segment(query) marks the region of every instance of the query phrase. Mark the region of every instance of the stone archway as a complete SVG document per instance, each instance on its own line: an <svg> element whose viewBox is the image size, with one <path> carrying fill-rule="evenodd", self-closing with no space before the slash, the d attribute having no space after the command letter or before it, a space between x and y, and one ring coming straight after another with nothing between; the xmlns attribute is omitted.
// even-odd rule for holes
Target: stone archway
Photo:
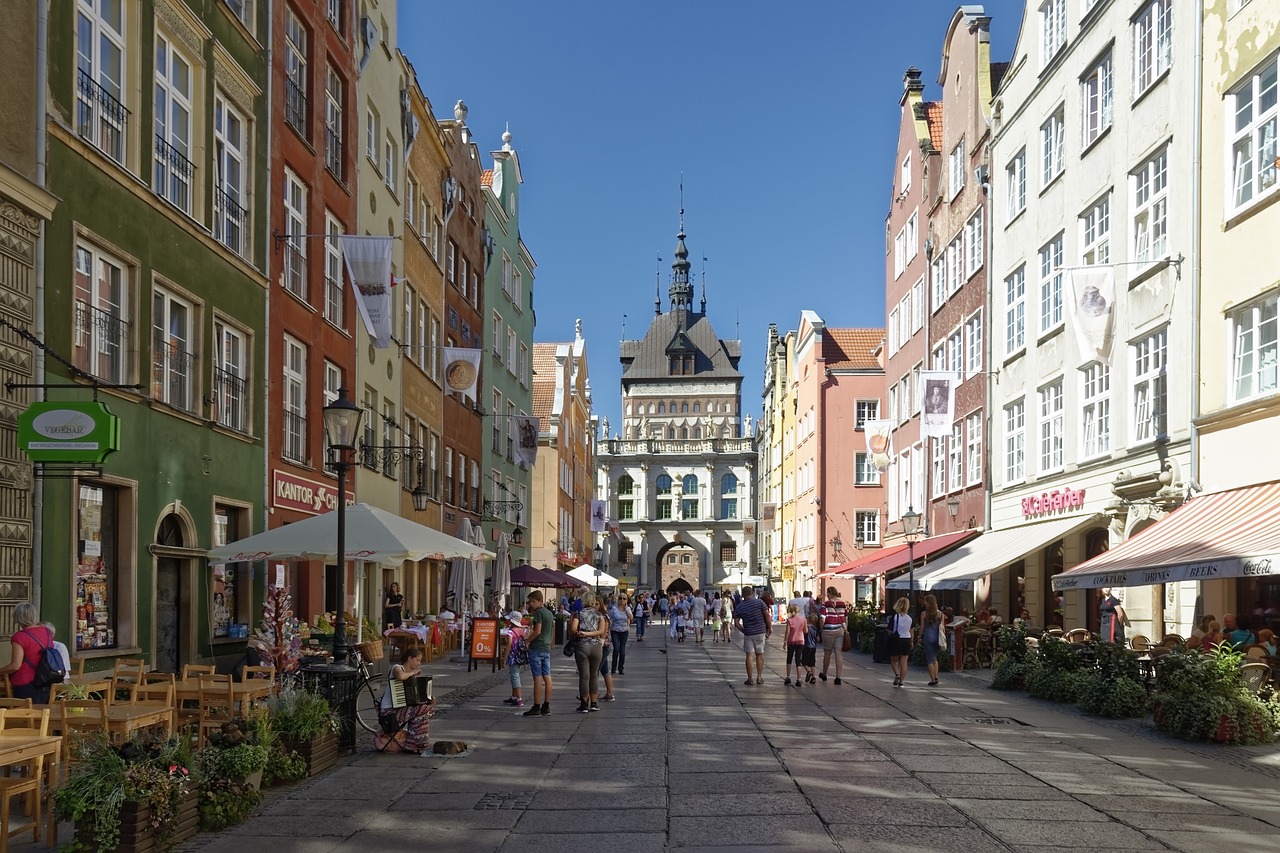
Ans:
<svg viewBox="0 0 1280 853"><path fill-rule="evenodd" d="M695 589L688 581L681 577L677 577L668 584L664 590L667 594L692 593Z"/></svg>

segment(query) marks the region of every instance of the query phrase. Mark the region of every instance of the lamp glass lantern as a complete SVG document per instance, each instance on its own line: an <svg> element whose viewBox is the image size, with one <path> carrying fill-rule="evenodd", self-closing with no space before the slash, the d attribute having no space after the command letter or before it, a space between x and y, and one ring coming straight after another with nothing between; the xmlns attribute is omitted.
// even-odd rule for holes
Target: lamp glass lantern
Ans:
<svg viewBox="0 0 1280 853"><path fill-rule="evenodd" d="M323 423L329 446L336 450L354 450L356 446L356 437L365 411L348 398L346 388L340 388L337 399L323 408Z"/></svg>
<svg viewBox="0 0 1280 853"><path fill-rule="evenodd" d="M915 537L918 533L922 516L909 507L907 512L903 514L901 518L903 526L904 535L909 538Z"/></svg>

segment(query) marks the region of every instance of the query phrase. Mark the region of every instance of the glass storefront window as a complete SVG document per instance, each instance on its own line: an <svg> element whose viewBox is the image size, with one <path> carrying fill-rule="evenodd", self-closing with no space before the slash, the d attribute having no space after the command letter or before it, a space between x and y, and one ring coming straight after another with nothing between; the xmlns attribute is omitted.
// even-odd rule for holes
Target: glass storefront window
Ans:
<svg viewBox="0 0 1280 853"><path fill-rule="evenodd" d="M80 487L77 526L75 603L76 607L75 650L115 648L117 644L117 616L119 588L119 554L117 532L118 528L119 490L110 486L82 483Z"/></svg>
<svg viewBox="0 0 1280 853"><path fill-rule="evenodd" d="M242 593L247 594L248 582L251 577L249 563L212 566L211 615L212 636L216 638L230 638L231 626L247 620L240 619L246 609L241 603ZM220 505L215 507L214 540L215 546L222 546L242 538L242 509ZM245 581L245 590L241 590L239 582L242 577Z"/></svg>

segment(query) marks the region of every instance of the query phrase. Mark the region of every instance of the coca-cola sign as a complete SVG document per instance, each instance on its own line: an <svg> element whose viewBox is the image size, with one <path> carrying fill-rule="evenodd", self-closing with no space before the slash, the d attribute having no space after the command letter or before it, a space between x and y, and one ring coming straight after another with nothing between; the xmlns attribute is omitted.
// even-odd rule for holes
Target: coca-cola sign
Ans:
<svg viewBox="0 0 1280 853"><path fill-rule="evenodd" d="M1031 518L1084 508L1085 489L1072 489L1070 486L1022 499L1022 512L1025 518Z"/></svg>

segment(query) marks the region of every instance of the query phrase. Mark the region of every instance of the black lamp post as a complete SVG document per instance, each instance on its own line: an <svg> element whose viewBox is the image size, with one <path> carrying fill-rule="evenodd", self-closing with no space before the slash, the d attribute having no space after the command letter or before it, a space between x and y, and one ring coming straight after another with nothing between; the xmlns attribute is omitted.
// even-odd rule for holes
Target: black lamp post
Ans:
<svg viewBox="0 0 1280 853"><path fill-rule="evenodd" d="M345 549L346 497L346 480L348 471L352 464L350 456L356 449L356 439L364 411L347 397L347 388L340 388L337 399L323 409L323 421L331 455L330 463L337 473L338 481L337 524L337 574L336 590L337 604L333 643L334 661L340 663L346 660L349 648L346 637L345 620L345 594L346 566Z"/></svg>
<svg viewBox="0 0 1280 853"><path fill-rule="evenodd" d="M914 545L918 538L919 534L921 515L915 511L909 506L908 511L902 515L902 519L904 536L907 541L909 552L909 598L910 606L913 611L916 605L915 598L914 571Z"/></svg>
<svg viewBox="0 0 1280 853"><path fill-rule="evenodd" d="M593 549L593 553L596 569L595 575L596 577L596 594L599 595L600 591L600 576L603 570L604 556L604 550L601 544L597 544Z"/></svg>

